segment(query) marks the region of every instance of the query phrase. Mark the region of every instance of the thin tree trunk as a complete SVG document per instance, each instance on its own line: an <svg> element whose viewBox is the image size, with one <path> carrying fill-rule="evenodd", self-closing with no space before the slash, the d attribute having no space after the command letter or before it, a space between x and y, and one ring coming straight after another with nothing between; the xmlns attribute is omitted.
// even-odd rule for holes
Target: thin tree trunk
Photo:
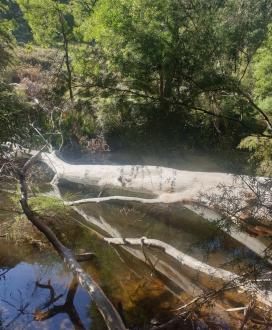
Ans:
<svg viewBox="0 0 272 330"><path fill-rule="evenodd" d="M72 84L72 72L69 57L69 45L66 32L65 30L63 13L59 11L58 10L59 15L59 19L61 24L61 30L63 41L63 45L65 61L67 72L67 82L70 98L71 102L72 101L73 103L74 99Z"/></svg>
<svg viewBox="0 0 272 330"><path fill-rule="evenodd" d="M101 288L97 284L90 276L86 274L76 259L76 257L73 252L62 244L50 228L42 220L37 213L33 212L28 203L26 179L26 175L27 171L40 154L40 151L27 161L23 167L23 168L18 174L20 184L21 196L20 202L24 213L32 224L41 232L43 233L58 253L63 259L68 268L69 268L76 277L81 285L85 288L96 304L107 325L108 329L113 330L125 330L126 328L117 311L105 295Z"/></svg>

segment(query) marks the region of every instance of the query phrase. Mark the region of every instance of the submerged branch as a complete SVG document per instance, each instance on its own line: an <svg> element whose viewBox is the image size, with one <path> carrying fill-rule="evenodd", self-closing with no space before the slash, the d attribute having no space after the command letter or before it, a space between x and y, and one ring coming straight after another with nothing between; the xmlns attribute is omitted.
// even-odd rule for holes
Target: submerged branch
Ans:
<svg viewBox="0 0 272 330"><path fill-rule="evenodd" d="M231 282L238 286L242 291L247 292L254 295L257 300L261 303L270 307L272 307L272 292L268 291L264 291L260 289L251 281L245 281L244 276L240 276L227 270L216 268L200 261L178 250L172 246L166 243L159 240L143 237L141 238L104 238L110 244L118 245L135 246L140 246L153 247L158 248L168 255L172 257L176 260L182 265L184 265L190 268L214 278L217 278L225 282Z"/></svg>
<svg viewBox="0 0 272 330"><path fill-rule="evenodd" d="M71 206L89 203L98 203L112 201L137 202L145 204L149 204L164 203L158 198L151 199L145 198L134 197L124 196L109 196L105 197L102 197L92 198L77 200L69 202L65 202L65 205Z"/></svg>
<svg viewBox="0 0 272 330"><path fill-rule="evenodd" d="M158 248L168 255L172 257L176 260L182 265L187 266L193 269L212 277L218 278L225 281L230 281L239 277L235 274L225 270L216 268L208 265L182 252L178 250L172 246L166 243L156 239L149 239L145 237L140 238L104 238L110 244L116 245L139 246L153 247Z"/></svg>

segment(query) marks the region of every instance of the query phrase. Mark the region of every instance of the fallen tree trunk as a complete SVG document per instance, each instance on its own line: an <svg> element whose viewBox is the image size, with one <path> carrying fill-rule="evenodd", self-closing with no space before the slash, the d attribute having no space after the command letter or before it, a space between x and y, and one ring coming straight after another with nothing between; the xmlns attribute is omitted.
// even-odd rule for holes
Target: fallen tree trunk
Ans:
<svg viewBox="0 0 272 330"><path fill-rule="evenodd" d="M20 202L24 213L32 224L41 232L43 233L61 257L63 258L66 265L76 277L81 285L85 288L95 303L98 309L102 315L108 328L112 330L124 330L126 329L121 318L115 308L95 281L87 274L85 272L76 259L76 257L73 252L61 243L53 232L42 220L39 215L32 211L28 203L26 176L27 171L39 154L38 152L37 154L28 160L18 175L20 184L21 196Z"/></svg>
<svg viewBox="0 0 272 330"><path fill-rule="evenodd" d="M76 165L67 163L62 160L54 153L42 153L40 159L44 162L57 174L59 179L64 179L73 182L89 185L118 187L129 191L144 192L150 193L159 197L160 202L171 203L185 200L190 201L198 201L200 191L213 191L214 193L219 190L218 185L233 186L233 175L224 173L198 172L186 171L157 166L121 165ZM239 181L236 186L239 187Z"/></svg>
<svg viewBox="0 0 272 330"><path fill-rule="evenodd" d="M75 165L67 163L62 160L54 153L40 153L40 159L49 166L56 175L58 179L64 179L76 183L106 187L104 186L119 188L123 190L144 193L148 193L155 197L150 198L145 198L125 196L111 196L107 197L91 198L70 202L66 202L67 205L75 205L92 202L97 203L110 201L137 202L145 204L161 204L180 203L185 207L202 216L209 221L215 223L219 222L221 218L220 211L214 209L207 195L214 196L218 196L222 195L222 186L226 189L230 189L234 200L239 202L239 208L244 209L247 205L247 201L240 196L248 195L252 196L252 189L244 182L248 177L245 176L234 179L233 175L224 173L200 172L183 171L174 169L156 166L122 165ZM272 259L267 256L267 246L256 238L236 228L236 226L231 224L228 229L223 224L220 228L236 240L272 264ZM261 184L267 179L260 177L255 179ZM259 214L265 213L260 207Z"/></svg>
<svg viewBox="0 0 272 330"><path fill-rule="evenodd" d="M178 171L170 169L160 168L159 172L161 173L158 180L158 168L152 167L142 167L142 175L139 179L139 167L127 166L73 165L65 163L55 155L42 155L47 159L46 163L51 167L55 173L57 178L64 179L74 182L92 185L96 185L104 187L106 185L134 191L151 193L157 197L149 199L125 196L112 196L87 199L65 203L71 206L79 213L85 213L75 207L75 205L92 202L103 202L115 200L128 202L153 203L169 203L178 202L182 203L197 213L208 217L209 221L218 221L218 214L212 209L212 214L208 214L202 210L199 211L195 205L199 200L198 193L204 190L203 189L219 193L218 184L226 184L229 186L233 185L233 179L231 175L222 173L206 180L201 172L194 173L186 171ZM119 238L117 239L107 239L110 243L114 243L118 245L125 245L125 249L141 260L146 261L146 256L138 251L132 248L133 245L137 246L145 244L162 248L164 252L178 260L182 263L191 268L204 273L212 277L218 278L226 282L234 282L243 291L247 291L255 295L256 299L263 304L272 307L272 293L261 290L251 282L241 283L241 277L228 271L221 269L217 269L191 257L162 242L156 240L138 239L123 240ZM234 230L230 230L230 235L247 246L262 257L266 257L265 252L266 246L259 241L247 234ZM171 180L171 191L169 191L169 180L163 181L162 177L166 173L170 174L171 170L175 181L178 177L179 185L175 186ZM207 200L201 201L200 206L206 210L210 211ZM185 177L185 185L182 184L182 180L181 173L186 176L188 173L190 181ZM101 225L107 233L109 229L103 224ZM240 191L241 187L235 188L237 193ZM189 188L189 182L193 185L193 189ZM129 171L129 176L124 175ZM114 236L114 231L109 234ZM207 174L214 176L214 173ZM144 174L145 170L149 174ZM159 190L157 185L159 180ZM202 175L202 181L199 179ZM83 215L86 220L86 214ZM180 193L177 189L181 189ZM120 236L118 232L116 236Z"/></svg>
<svg viewBox="0 0 272 330"><path fill-rule="evenodd" d="M156 196L153 202L168 203L181 202L187 203L200 202L208 205L209 201L206 197L207 192L211 195L222 194L222 187L228 187L232 189L233 196L239 198L239 194L246 191L252 195L250 188L245 184L245 180L250 177L245 176L235 177L231 174L226 173L206 172L198 172L179 170L158 166L126 165L93 165L89 164L83 165L76 165L67 163L58 157L56 153L41 153L40 159L49 166L59 179L64 179L72 182L90 185L105 187L105 186L119 188L123 190L148 193ZM255 177L258 182L262 183L267 179L263 177ZM111 199L121 199L125 196L116 196ZM103 201L103 199L97 199L96 202ZM137 200L141 202L142 198Z"/></svg>

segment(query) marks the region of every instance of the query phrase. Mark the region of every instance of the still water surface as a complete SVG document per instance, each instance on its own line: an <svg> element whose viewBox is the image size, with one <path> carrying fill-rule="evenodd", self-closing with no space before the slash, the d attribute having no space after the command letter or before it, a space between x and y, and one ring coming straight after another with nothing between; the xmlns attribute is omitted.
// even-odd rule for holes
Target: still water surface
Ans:
<svg viewBox="0 0 272 330"><path fill-rule="evenodd" d="M64 243L77 252L91 251L96 255L95 259L83 263L83 267L100 285L124 318L126 325L133 329L147 329L151 325L168 319L173 314L173 309L189 301L195 293L199 293L208 288L216 288L220 283L180 265L170 258L153 249L147 250L152 264L146 265L143 250L133 248L114 248L103 241L103 236L140 237L144 236L161 240L194 257L213 266L236 271L256 262L258 258L246 248L218 230L202 218L179 206L165 207L160 208L148 205L125 204L125 205L105 203L81 206L80 210L88 217L87 221L75 212L71 212L67 217L53 220L52 225L56 233ZM86 291L75 283L54 251L49 248L41 250L36 246L25 243L17 245L3 237L0 240L0 329L89 329L96 330L105 328L103 321ZM97 196L100 192L95 188L72 185L64 181L60 186L63 196L68 199ZM0 224L15 222L15 215L0 210ZM10 198L10 194L1 194L1 205ZM226 306L236 306L233 297L225 301ZM109 195L115 192L104 190L103 195Z"/></svg>

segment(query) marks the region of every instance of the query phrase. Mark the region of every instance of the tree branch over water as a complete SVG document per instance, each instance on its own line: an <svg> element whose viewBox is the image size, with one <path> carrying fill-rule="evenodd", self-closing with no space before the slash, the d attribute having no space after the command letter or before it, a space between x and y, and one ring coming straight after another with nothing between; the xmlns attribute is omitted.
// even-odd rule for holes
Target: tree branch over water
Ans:
<svg viewBox="0 0 272 330"><path fill-rule="evenodd" d="M112 330L126 329L117 311L94 280L88 275L84 271L77 261L73 252L62 244L50 228L46 225L42 219L37 213L33 212L28 203L28 197L26 180L27 174L31 166L43 150L41 150L34 154L25 164L21 171L19 168L17 173L20 183L21 197L20 201L23 211L29 220L39 231L43 233L58 253L63 259L65 263L77 278L79 282L88 292L94 300L106 323L108 328Z"/></svg>

